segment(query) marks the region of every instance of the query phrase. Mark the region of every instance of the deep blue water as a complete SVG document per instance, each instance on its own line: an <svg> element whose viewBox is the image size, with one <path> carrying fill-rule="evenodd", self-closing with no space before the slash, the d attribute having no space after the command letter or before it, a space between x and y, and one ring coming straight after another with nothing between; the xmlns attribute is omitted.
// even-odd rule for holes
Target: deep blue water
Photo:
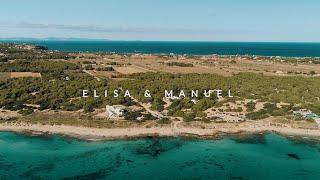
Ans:
<svg viewBox="0 0 320 180"><path fill-rule="evenodd" d="M130 53L148 53L167 54L171 53L178 54L203 55L217 54L222 55L250 55L273 56L300 57L320 57L320 43L291 43L253 42L172 42L138 41L58 41L48 40L46 41L30 41L28 42L44 45L48 47L52 50L56 50L72 52L107 52Z"/></svg>
<svg viewBox="0 0 320 180"><path fill-rule="evenodd" d="M320 179L320 146L319 142L308 143L292 141L275 134L252 136L248 139L236 139L228 137L220 140L190 140L178 138L170 138L162 139L154 138L150 139L106 141L98 142L87 142L63 138L59 136L47 137L33 137L5 132L0 132L0 179L58 179L62 178L69 179L241 179L301 179L305 180L312 179Z"/></svg>

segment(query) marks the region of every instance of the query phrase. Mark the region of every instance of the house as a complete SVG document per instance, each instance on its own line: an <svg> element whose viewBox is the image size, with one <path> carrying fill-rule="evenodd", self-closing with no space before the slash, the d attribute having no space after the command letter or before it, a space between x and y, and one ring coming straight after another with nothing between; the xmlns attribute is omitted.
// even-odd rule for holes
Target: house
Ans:
<svg viewBox="0 0 320 180"><path fill-rule="evenodd" d="M124 106L120 105L116 105L112 106L107 105L106 108L106 116L109 118L116 118L124 116L127 111Z"/></svg>
<svg viewBox="0 0 320 180"><path fill-rule="evenodd" d="M316 123L320 125L320 116L316 114L309 110L305 109L301 109L297 111L293 111L294 115L299 116L301 116L306 119L311 119L315 120Z"/></svg>

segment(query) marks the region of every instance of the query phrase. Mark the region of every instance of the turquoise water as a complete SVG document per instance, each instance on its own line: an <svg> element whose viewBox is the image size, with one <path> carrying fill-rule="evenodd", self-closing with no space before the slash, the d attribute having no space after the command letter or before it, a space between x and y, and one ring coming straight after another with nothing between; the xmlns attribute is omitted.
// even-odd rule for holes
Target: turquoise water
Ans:
<svg viewBox="0 0 320 180"><path fill-rule="evenodd" d="M320 179L320 147L318 143L306 143L291 141L281 136L273 134L253 136L249 139L242 139L226 138L219 140L190 140L178 138L150 138L128 141L124 140L97 142L87 142L64 138L59 136L47 137L33 137L5 132L0 132L0 179L57 179L61 178L70 179L305 179Z"/></svg>
<svg viewBox="0 0 320 180"><path fill-rule="evenodd" d="M253 42L167 42L145 41L71 41L73 40L67 41L48 40L46 41L14 41L17 42L23 42L39 44L47 46L52 50L56 50L72 52L76 52L80 51L85 52L107 52L130 53L157 53L166 54L171 53L180 54L203 55L213 54L228 55L250 55L273 56L300 57L320 57L320 43L291 43Z"/></svg>

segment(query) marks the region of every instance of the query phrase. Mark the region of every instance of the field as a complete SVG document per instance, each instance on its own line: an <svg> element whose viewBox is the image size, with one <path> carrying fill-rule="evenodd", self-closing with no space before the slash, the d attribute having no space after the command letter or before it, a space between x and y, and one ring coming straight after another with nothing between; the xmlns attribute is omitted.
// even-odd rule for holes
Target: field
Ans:
<svg viewBox="0 0 320 180"><path fill-rule="evenodd" d="M117 72L124 74L129 74L143 72L155 72L180 73L184 73L217 74L225 76L229 76L233 74L243 72L262 73L266 75L283 76L303 75L304 76L320 74L320 69L318 64L308 62L300 63L295 63L291 61L286 61L279 59L268 59L262 58L252 59L245 57L222 57L218 56L208 57L183 57L179 56L175 57L151 56L143 55L137 55L133 57L123 56L119 58L113 58L112 61L118 64L130 64L125 66L114 65ZM111 55L106 55L102 57L97 57L89 60L97 63L97 65L106 63L102 59L109 59ZM179 64L190 64L193 66L179 66ZM170 64L178 64L176 66Z"/></svg>
<svg viewBox="0 0 320 180"><path fill-rule="evenodd" d="M17 78L28 77L37 78L41 78L41 74L40 73L26 72L11 72L10 74L10 78Z"/></svg>
<svg viewBox="0 0 320 180"><path fill-rule="evenodd" d="M152 72L152 70L142 67L140 67L136 65L129 65L125 66L122 66L113 68L116 69L114 70L122 74L132 74L137 73Z"/></svg>

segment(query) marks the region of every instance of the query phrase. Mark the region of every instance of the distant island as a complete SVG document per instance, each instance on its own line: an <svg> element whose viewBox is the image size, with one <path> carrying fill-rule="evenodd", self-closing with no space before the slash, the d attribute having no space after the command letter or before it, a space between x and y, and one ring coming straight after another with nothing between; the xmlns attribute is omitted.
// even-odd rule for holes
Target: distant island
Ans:
<svg viewBox="0 0 320 180"><path fill-rule="evenodd" d="M129 138L151 136L182 136L202 138L213 138L225 133L229 134L238 133L259 133L269 131L273 131L287 135L309 136L320 137L320 79L319 58L295 58L275 56L225 55L185 55L163 54L123 53L100 52L94 53L51 51L44 46L25 44L1 43L0 51L0 130L21 132L62 134L87 139L104 139ZM112 97L106 98L102 96L82 98L85 89L103 92L118 89L120 93L130 88L130 96ZM221 89L222 97L213 96L207 99L201 92L197 97L191 96L191 90L205 91L210 89ZM163 93L168 89L178 92L185 90L185 97L175 95L164 98ZM146 97L144 93L145 88L154 96ZM228 90L232 91L232 96L228 96Z"/></svg>
<svg viewBox="0 0 320 180"><path fill-rule="evenodd" d="M29 42L46 41L111 41L108 39L99 39L85 38L67 37L52 37L40 38L22 37L12 37L8 38L0 38L0 41L3 42Z"/></svg>

